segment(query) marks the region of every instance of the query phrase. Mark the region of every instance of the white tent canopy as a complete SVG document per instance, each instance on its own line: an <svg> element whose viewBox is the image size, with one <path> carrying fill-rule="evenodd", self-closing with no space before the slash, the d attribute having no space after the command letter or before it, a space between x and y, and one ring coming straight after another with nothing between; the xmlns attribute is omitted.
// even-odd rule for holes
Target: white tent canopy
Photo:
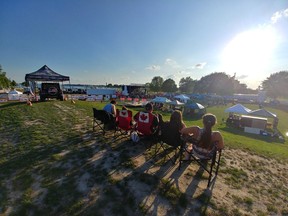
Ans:
<svg viewBox="0 0 288 216"><path fill-rule="evenodd" d="M251 111L249 114L249 115L254 116L267 117L276 118L277 116L277 115L267 110L263 109L259 109L257 110Z"/></svg>
<svg viewBox="0 0 288 216"><path fill-rule="evenodd" d="M248 114L252 111L241 104L237 104L233 106L226 109L225 112L234 113L244 114Z"/></svg>
<svg viewBox="0 0 288 216"><path fill-rule="evenodd" d="M157 97L153 99L152 98L151 102L158 103L169 103L172 101L165 97Z"/></svg>
<svg viewBox="0 0 288 216"><path fill-rule="evenodd" d="M14 94L18 95L23 93L21 92L16 90L12 90L7 94L13 94L16 95Z"/></svg>
<svg viewBox="0 0 288 216"><path fill-rule="evenodd" d="M16 90L11 90L8 94L8 100L19 100L21 95L23 95L23 93Z"/></svg>

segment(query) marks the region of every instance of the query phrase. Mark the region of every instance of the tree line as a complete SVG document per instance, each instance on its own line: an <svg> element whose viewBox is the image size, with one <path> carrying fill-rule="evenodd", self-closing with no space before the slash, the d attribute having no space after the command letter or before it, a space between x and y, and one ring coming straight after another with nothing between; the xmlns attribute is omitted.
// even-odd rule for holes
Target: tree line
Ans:
<svg viewBox="0 0 288 216"><path fill-rule="evenodd" d="M186 77L180 79L178 88L173 79L169 78L165 80L160 76L154 76L150 83L144 84L153 92L164 92L173 93L177 92L182 93L198 93L202 94L209 93L214 93L218 95L246 94L253 94L257 93L259 89L254 90L246 87L248 85L241 83L236 79L235 75L231 77L224 72L215 72L208 75L204 76L199 80L193 80L190 76ZM267 95L272 98L283 97L288 98L288 71L281 71L272 74L264 80L261 84L260 89L266 91ZM11 88L15 87L18 84L13 80L11 80L6 76L6 72L4 72L0 64L0 89ZM113 86L112 83L107 86ZM120 85L113 85L116 86Z"/></svg>
<svg viewBox="0 0 288 216"><path fill-rule="evenodd" d="M0 89L6 89L15 87L17 84L14 80L10 80L8 77L7 79L6 72L4 72L1 65L0 66Z"/></svg>
<svg viewBox="0 0 288 216"><path fill-rule="evenodd" d="M246 84L240 83L240 81L236 79L235 75L231 77L224 72L215 72L203 77L199 80L194 80L190 77L181 78L179 84L178 88L174 80L170 78L165 80L159 76L155 76L150 83L147 83L146 86L150 88L150 91L157 92L168 92L173 93L177 92L184 93L198 93L202 94L209 93L214 93L218 95L248 94L256 94L260 90L266 91L267 95L272 98L283 97L288 98L288 71L280 71L272 74L264 80L259 88L255 90L248 88Z"/></svg>

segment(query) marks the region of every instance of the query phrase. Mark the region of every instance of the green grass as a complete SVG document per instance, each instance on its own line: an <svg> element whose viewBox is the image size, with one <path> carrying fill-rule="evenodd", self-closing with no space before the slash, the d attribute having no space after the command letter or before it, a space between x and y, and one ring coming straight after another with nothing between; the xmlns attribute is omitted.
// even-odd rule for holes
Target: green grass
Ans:
<svg viewBox="0 0 288 216"><path fill-rule="evenodd" d="M171 202L172 205L176 207L179 206L183 207L184 208L187 206L188 202L188 201L185 194L180 191L179 190L179 189L174 186L173 186L172 182L167 179L162 179L159 183L159 194L164 197Z"/></svg>
<svg viewBox="0 0 288 216"><path fill-rule="evenodd" d="M224 110L232 105L231 104L226 106L223 105L210 107L207 108L207 112L211 112L217 116L218 122L214 127L214 130L219 130L223 135L226 146L234 148L238 148L250 151L257 154L262 155L280 160L288 160L288 148L287 141L283 143L283 142L278 139L270 137L246 133L237 129L233 128L227 127L225 123L222 123L222 119L227 119L228 115L229 114L224 112ZM284 111L273 108L268 107L266 109L274 113L276 113L279 119L278 129L284 136L288 131L288 123L285 119L287 118L288 113ZM93 107L101 108L106 104L102 103L89 103L81 101L78 102L74 105L86 111L86 113L91 115L92 106ZM201 118L183 116L184 120L187 126L187 127L195 125L203 126ZM166 112L155 111L155 113L161 113L164 120L169 120L171 114ZM253 105L249 104L245 106L253 110L258 109L258 105ZM136 109L132 108L131 109L135 115L141 108ZM119 104L117 108L122 108ZM272 118L267 120L272 121Z"/></svg>
<svg viewBox="0 0 288 216"><path fill-rule="evenodd" d="M239 189L245 186L246 181L247 183L248 177L248 176L246 172L241 169L233 168L227 168L222 170L222 172L226 174L230 174L225 179L227 183L227 184L231 185L236 188Z"/></svg>
<svg viewBox="0 0 288 216"><path fill-rule="evenodd" d="M102 108L106 103L78 101L74 104L69 101L55 101L51 100L43 103L33 103L32 107L22 103L0 103L0 110L0 215L10 206L14 207L10 215L43 215L47 214L54 215L85 215L104 214L104 209L111 208L110 213L122 215L131 215L136 208L138 213L145 215L148 211L148 205L135 199L128 186L128 182L137 180L144 185L148 185L152 193L158 193L172 205L184 208L189 204L188 198L166 179L160 179L158 176L143 172L136 165L130 153L139 154L134 146L130 149L131 143L127 145L121 145L121 141L117 142L108 137L96 136L92 129L92 107ZM226 119L228 114L223 112L228 106L219 106L217 107L209 107L207 111L215 114L219 120L214 130L219 130L223 135L226 147L236 149L243 149L252 153L278 160L288 161L288 143L267 137L248 134L238 130L232 129L221 123L222 118ZM221 171L227 184L236 188L244 187L247 180L247 174L243 170L230 167L225 163L221 169ZM288 112L268 108L271 112L275 112L279 117L279 130L284 135L288 128L288 123L285 119ZM91 195L77 190L79 179L86 173L90 176L86 179ZM226 213L229 211L223 206L219 207L211 202L210 197L204 195L196 199L200 202L209 201L209 205L221 212ZM121 180L115 178L110 174L122 169L129 170L132 174ZM183 117L187 126L196 125L203 126L200 118ZM235 201L248 207L253 206L254 200L248 196ZM43 190L38 193L44 205L40 207L36 205L34 195L37 191L37 186ZM261 172L261 165L256 161L250 161L251 168ZM276 211L271 204L267 204L267 211L272 213ZM10 195L11 190L17 194L15 200L11 200ZM170 113L161 113L166 121L170 118ZM102 151L101 159L92 157ZM126 209L121 208L123 199L127 204ZM267 189L262 192L266 195L273 193ZM274 188L281 189L281 185L275 183ZM132 109L134 114L142 108ZM108 163L112 164L110 168L104 167ZM273 195L273 197L282 196L282 193ZM257 106L246 106L255 110ZM197 178L191 173L190 179ZM286 207L282 212L288 212ZM85 200L89 199L89 206ZM235 210L234 214L241 214ZM106 189L101 191L100 186ZM94 160L95 166L90 162ZM143 154L153 154L148 152ZM38 186L34 184L38 181Z"/></svg>

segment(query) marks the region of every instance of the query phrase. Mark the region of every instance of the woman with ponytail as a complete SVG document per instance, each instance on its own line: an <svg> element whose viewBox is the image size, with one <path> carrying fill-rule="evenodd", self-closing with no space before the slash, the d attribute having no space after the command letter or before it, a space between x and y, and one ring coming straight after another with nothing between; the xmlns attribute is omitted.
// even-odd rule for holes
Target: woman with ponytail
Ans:
<svg viewBox="0 0 288 216"><path fill-rule="evenodd" d="M194 147L195 151L197 149L206 153L210 152L215 146L218 150L223 149L224 145L224 141L222 136L220 132L218 131L213 131L212 128L217 122L216 116L210 113L206 113L202 118L204 127L202 128L195 126L184 128L181 131L182 135L186 137L193 138L194 142L192 146L191 151Z"/></svg>

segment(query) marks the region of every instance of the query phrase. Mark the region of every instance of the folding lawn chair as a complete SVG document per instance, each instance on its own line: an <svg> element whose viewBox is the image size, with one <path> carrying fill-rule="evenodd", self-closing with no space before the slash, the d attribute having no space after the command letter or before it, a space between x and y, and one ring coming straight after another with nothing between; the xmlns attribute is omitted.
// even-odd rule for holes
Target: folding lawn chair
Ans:
<svg viewBox="0 0 288 216"><path fill-rule="evenodd" d="M116 116L117 128L116 132L119 131L121 135L129 135L133 128L132 121L133 115L131 110L121 110L117 109L116 112Z"/></svg>
<svg viewBox="0 0 288 216"><path fill-rule="evenodd" d="M154 119L156 116L151 113L147 112L140 111L138 117L139 118L134 120L137 122L136 129L138 133L144 136L149 136L153 135L154 131L153 124Z"/></svg>
<svg viewBox="0 0 288 216"><path fill-rule="evenodd" d="M145 112L141 111L138 114L138 118L134 120L136 121L135 130L138 134L140 138L140 140L146 140L150 142L151 144L147 147L146 143L145 145L147 149L148 148L150 148L156 139L158 137L156 137L158 129L158 124L156 128L154 124L153 126L153 123L157 117L153 114L149 112ZM158 118L157 121L158 123Z"/></svg>
<svg viewBox="0 0 288 216"><path fill-rule="evenodd" d="M97 127L105 136L105 132L108 130L114 130L116 129L116 125L115 120L113 115L104 110L99 110L95 108L93 108L93 130L94 132Z"/></svg>
<svg viewBox="0 0 288 216"><path fill-rule="evenodd" d="M159 132L159 138L158 136L159 142L158 141L157 146L158 144L160 145L159 148L156 146L157 150L156 151L155 156L157 156L160 150L163 149L163 152L166 160L166 156L168 156L170 160L171 160L174 165L177 160L177 154L178 150L180 153L180 147L181 147L183 142L184 142L182 138L181 140L181 133L173 128L173 126L168 122L162 122L160 123ZM171 158L170 155L171 149L174 153L174 154ZM174 156L174 160L172 160L173 158Z"/></svg>
<svg viewBox="0 0 288 216"><path fill-rule="evenodd" d="M209 151L198 146L197 147L198 141L188 138L189 139L182 143L180 150L179 169L179 171L183 162L187 162L189 163L195 161L196 161L199 166L205 170L208 174L209 175L208 180L207 188L209 188L212 183L215 182L216 178L217 177L220 164L222 150L218 150L214 144L213 148ZM189 148L189 144L193 143L193 147L192 152Z"/></svg>

